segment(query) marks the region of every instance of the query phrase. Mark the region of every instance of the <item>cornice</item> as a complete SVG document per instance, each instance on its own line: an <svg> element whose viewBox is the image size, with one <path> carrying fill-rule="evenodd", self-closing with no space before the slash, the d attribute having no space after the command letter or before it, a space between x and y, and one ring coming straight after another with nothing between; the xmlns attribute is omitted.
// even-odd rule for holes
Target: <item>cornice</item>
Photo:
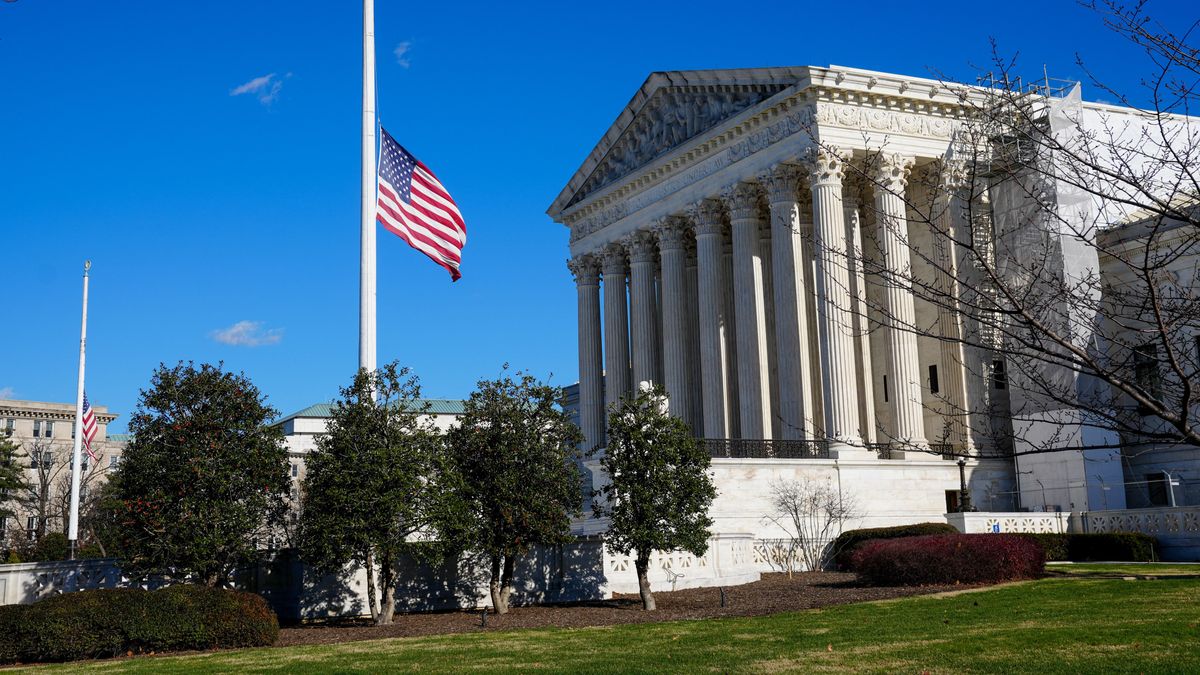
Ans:
<svg viewBox="0 0 1200 675"><path fill-rule="evenodd" d="M0 418L7 418L60 421L75 421L75 411L33 410L26 408L0 407ZM94 412L98 424L108 424L118 418L118 414L102 412Z"/></svg>

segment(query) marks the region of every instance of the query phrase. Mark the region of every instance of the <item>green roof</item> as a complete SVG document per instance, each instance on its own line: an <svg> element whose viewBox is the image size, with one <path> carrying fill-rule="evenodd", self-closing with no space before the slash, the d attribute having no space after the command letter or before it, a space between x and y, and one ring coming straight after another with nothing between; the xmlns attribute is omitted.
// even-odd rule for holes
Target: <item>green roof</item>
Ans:
<svg viewBox="0 0 1200 675"><path fill-rule="evenodd" d="M428 406L429 412L436 415L464 415L464 401L451 399L417 399L416 404L417 409ZM279 424L295 418L331 418L333 403L317 403L277 420L274 424Z"/></svg>

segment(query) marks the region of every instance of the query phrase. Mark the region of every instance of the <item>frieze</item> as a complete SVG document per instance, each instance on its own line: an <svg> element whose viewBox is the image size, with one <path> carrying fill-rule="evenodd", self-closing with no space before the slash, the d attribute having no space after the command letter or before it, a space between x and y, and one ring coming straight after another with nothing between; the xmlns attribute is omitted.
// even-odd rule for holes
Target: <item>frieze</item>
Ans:
<svg viewBox="0 0 1200 675"><path fill-rule="evenodd" d="M953 119L922 114L863 106L826 102L817 102L815 117L817 124L847 128L943 139L950 139L957 125Z"/></svg>

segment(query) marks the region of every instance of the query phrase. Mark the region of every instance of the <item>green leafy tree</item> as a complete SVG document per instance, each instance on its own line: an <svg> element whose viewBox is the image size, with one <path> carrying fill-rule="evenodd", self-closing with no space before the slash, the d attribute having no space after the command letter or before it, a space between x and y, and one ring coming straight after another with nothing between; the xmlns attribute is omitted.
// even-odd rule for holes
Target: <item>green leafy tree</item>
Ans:
<svg viewBox="0 0 1200 675"><path fill-rule="evenodd" d="M418 377L392 363L374 372L359 370L350 386L341 390L341 399L334 404L326 433L317 439L317 448L307 457L301 516L301 546L306 562L325 573L341 573L350 565L366 567L371 614L378 626L392 623L399 558L406 551L419 555L423 549L413 542L425 538L439 509L440 442L428 414L428 404L421 403ZM374 588L377 567L380 593Z"/></svg>
<svg viewBox="0 0 1200 675"><path fill-rule="evenodd" d="M582 436L562 407L563 391L522 373L509 377L506 364L504 374L496 380L481 380L465 405L465 414L447 434L447 448L453 464L456 484L447 486L458 506L457 521L443 527L444 538L487 556L490 562L490 593L495 613L507 613L516 560L534 546L569 542L571 518L580 513L582 479L576 463L576 449Z"/></svg>
<svg viewBox="0 0 1200 675"><path fill-rule="evenodd" d="M153 374L149 388L143 391L129 427L133 437L113 478L115 497L120 501L119 546L126 557L125 569L135 574L155 574L217 586L226 584L237 566L250 560L256 554L256 541L280 520L289 486L289 468L281 430L267 424L277 413L245 375L225 372L220 365L181 363L172 368L161 364Z"/></svg>
<svg viewBox="0 0 1200 675"><path fill-rule="evenodd" d="M608 445L599 463L611 481L596 493L605 499L594 502L595 515L612 519L605 540L610 551L624 555L634 553L640 593L645 611L655 609L648 574L650 556L653 551L685 550L700 557L706 551L712 523L708 510L717 493L708 472L711 463L709 454L695 438L685 422L668 414L663 389L656 387L642 391L636 398L625 398L610 411Z"/></svg>
<svg viewBox="0 0 1200 675"><path fill-rule="evenodd" d="M14 518L16 514L13 508L24 492L28 490L28 481L25 474L25 469L21 461L23 457L17 444L3 437L0 441L0 518ZM5 543L0 540L0 546Z"/></svg>

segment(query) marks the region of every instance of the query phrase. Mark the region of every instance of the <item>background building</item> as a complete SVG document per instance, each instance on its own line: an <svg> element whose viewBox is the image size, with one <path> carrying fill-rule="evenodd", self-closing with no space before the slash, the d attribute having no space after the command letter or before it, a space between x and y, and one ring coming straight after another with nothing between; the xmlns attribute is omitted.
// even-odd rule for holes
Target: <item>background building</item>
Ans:
<svg viewBox="0 0 1200 675"><path fill-rule="evenodd" d="M12 545L20 540L35 541L49 532L65 532L69 510L76 407L74 403L52 403L17 400L0 400L0 432L19 446L22 457L18 461L25 465L29 488L20 494L9 495L8 506L17 514L15 518L0 519L0 546ZM81 514L87 510L89 500L107 480L108 474L119 462L128 437L108 434L108 425L119 417L105 406L94 405L98 431L91 447L97 458L92 460L82 451L80 496Z"/></svg>

